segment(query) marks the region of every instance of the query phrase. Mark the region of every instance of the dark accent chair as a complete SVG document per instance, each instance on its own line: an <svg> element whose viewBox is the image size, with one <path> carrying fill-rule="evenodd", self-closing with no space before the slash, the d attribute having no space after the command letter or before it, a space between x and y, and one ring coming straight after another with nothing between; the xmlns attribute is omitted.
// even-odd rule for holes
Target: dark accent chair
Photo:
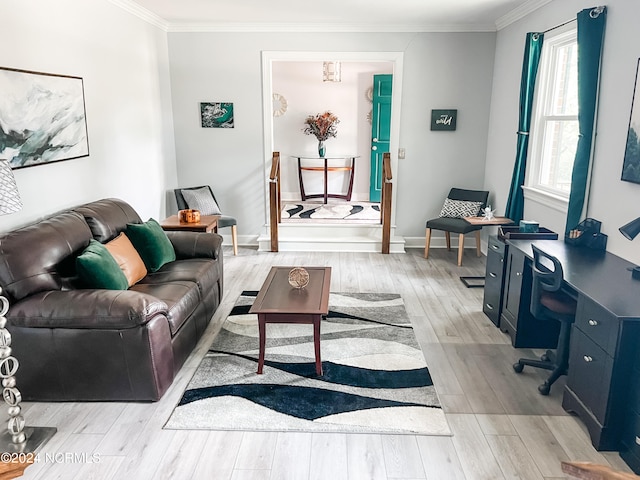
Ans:
<svg viewBox="0 0 640 480"><path fill-rule="evenodd" d="M570 338L572 324L575 320L576 306L576 300L561 290L563 279L563 270L560 261L555 257L544 252L534 245L532 245L534 255L533 266L533 280L530 310L534 317L541 320L560 321L561 325L557 347L555 352L549 350L538 359L530 359L522 358L512 366L517 373L522 372L525 365L553 371L547 380L537 388L542 395L548 395L552 384L562 375L566 375L568 370Z"/></svg>
<svg viewBox="0 0 640 480"><path fill-rule="evenodd" d="M231 227L232 242L234 255L238 255L237 234L237 222L235 218L227 215L221 215L221 216L217 223L216 231L220 228ZM207 185L207 186L190 187L174 189L177 205L179 210L194 208L188 205L182 193L183 190L194 190L207 187L215 203L219 206L211 187Z"/></svg>
<svg viewBox="0 0 640 480"><path fill-rule="evenodd" d="M473 225L462 218L439 217L426 222L426 236L424 258L428 258L430 246L431 234L431 230L440 230L445 232L447 250L451 251L451 244L450 233L453 232L459 234L458 259L457 264L461 267L464 247L464 235L475 231L477 256L481 256L480 243L480 232L483 226ZM452 200L483 202L479 210L481 211L486 207L489 191L471 190L456 188L452 188L447 197Z"/></svg>

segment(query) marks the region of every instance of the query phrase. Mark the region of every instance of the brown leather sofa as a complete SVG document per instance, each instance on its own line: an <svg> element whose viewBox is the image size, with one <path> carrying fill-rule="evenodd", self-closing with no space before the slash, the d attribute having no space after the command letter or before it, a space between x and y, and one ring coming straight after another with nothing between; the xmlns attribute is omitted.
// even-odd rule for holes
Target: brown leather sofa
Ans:
<svg viewBox="0 0 640 480"><path fill-rule="evenodd" d="M153 401L160 399L204 332L221 300L223 292L223 262L220 236L216 234L189 232L166 232L176 252L176 260L166 264L126 290L82 289L75 271L75 260L92 238L104 243L114 238L126 228L127 223L143 223L136 211L125 202L117 199L104 199L63 212L37 223L0 236L0 285L12 304L7 317L14 355L21 364L15 379L24 399L45 401Z"/></svg>

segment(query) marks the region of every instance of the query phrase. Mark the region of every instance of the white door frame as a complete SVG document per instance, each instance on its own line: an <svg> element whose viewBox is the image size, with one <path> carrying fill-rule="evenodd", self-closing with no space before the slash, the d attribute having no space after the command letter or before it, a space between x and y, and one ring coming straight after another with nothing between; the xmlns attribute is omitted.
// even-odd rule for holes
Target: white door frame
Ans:
<svg viewBox="0 0 640 480"><path fill-rule="evenodd" d="M268 234L269 220L269 199L268 176L271 166L272 153L274 148L273 130L272 75L272 64L276 61L290 61L294 62L311 61L323 61L329 58L334 61L353 62L385 62L392 63L393 71L391 130L390 141L391 165L394 182L397 186L397 168L400 125L400 111L402 95L403 59L403 52L315 52L281 51L262 51L262 62L263 133L264 159L263 165L265 208L264 214L265 222L265 234ZM395 223L397 188L392 190L392 211L391 216L392 224Z"/></svg>

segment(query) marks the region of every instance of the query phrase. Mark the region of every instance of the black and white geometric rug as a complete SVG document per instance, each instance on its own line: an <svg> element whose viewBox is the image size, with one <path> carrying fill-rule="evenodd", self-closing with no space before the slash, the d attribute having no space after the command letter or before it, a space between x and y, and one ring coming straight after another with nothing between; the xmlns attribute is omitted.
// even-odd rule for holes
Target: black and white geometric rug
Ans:
<svg viewBox="0 0 640 480"><path fill-rule="evenodd" d="M400 433L434 435L451 435L421 350L417 342L401 297L396 294L330 293L329 316L321 324L321 351L324 376L318 377L315 372L312 325L266 324L267 340L264 373L257 375L258 341L257 316L247 314L257 292L247 290L240 297L189 384L178 405L165 425L166 429L200 429L223 430Z"/></svg>
<svg viewBox="0 0 640 480"><path fill-rule="evenodd" d="M317 220L334 222L345 221L352 222L379 223L381 218L380 213L380 203L375 203L361 202L355 203L351 202L333 203L324 204L320 203L302 202L298 203L285 203L282 209L282 222L306 220L305 221Z"/></svg>

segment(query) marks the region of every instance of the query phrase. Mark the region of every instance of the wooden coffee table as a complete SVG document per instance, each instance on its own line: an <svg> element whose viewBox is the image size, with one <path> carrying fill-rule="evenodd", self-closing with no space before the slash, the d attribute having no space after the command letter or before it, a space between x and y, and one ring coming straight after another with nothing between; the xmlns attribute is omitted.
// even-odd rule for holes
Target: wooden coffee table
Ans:
<svg viewBox="0 0 640 480"><path fill-rule="evenodd" d="M331 271L331 267L303 267L309 272L309 282L307 286L301 289L294 288L288 282L288 274L293 267L276 266L272 267L249 312L258 315L259 333L259 360L257 373L262 375L264 363L266 339L266 323L275 323L313 324L316 371L317 375L323 375L320 350L320 324L322 317L328 315L328 306Z"/></svg>

